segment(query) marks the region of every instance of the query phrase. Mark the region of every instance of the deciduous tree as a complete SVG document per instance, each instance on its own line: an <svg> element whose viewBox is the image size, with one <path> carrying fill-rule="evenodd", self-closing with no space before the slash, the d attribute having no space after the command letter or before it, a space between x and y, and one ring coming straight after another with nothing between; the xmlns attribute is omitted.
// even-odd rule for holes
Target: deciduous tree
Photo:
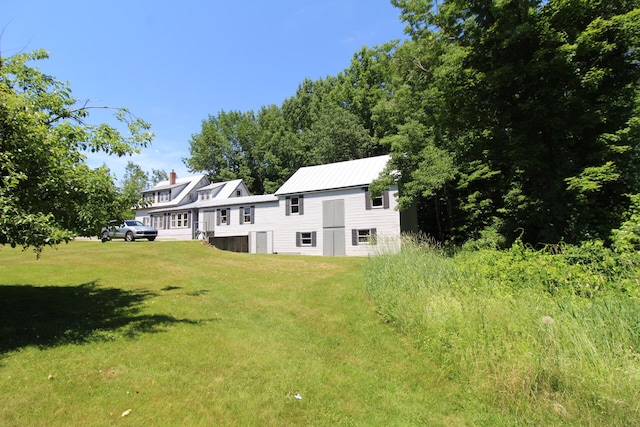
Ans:
<svg viewBox="0 0 640 427"><path fill-rule="evenodd" d="M451 155L456 169L455 177L442 185L438 181L428 180L422 183L414 177L428 162L413 162L398 175L404 188L420 187L423 195L434 191L450 205L451 217L449 235L460 240L477 237L484 227L499 227L502 233L512 238L521 233L526 241L533 243L565 241L574 242L592 238L606 238L619 221L628 201L624 194L638 192L638 139L629 137L638 133L637 105L640 76L640 3L636 0L565 0L441 1L393 0L407 24L407 31L412 39L399 49L394 59L399 81L394 88L395 100L379 113L397 118L401 124L413 119L429 129L429 138L414 141L413 148L403 144L396 145L393 153L394 165L401 168L407 156L421 156L426 147L433 146Z"/></svg>
<svg viewBox="0 0 640 427"><path fill-rule="evenodd" d="M74 98L68 85L27 64L32 61L47 59L48 54L41 50L31 53L19 54L9 58L0 58L0 244L34 248L38 255L45 245L55 245L77 236L95 236L105 221L122 210L123 202L113 178L106 167L90 169L85 162L85 152L104 152L111 155L122 156L133 153L150 143L153 136L147 123L133 116L125 109L115 109L115 119L125 124L130 135L123 135L114 124L91 124L88 119L91 108L99 108Z"/></svg>

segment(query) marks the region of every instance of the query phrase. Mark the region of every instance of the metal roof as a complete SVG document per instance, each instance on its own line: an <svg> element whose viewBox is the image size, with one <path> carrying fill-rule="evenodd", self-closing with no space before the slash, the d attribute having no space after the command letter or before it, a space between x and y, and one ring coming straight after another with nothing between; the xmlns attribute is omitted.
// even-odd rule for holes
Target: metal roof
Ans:
<svg viewBox="0 0 640 427"><path fill-rule="evenodd" d="M171 207L183 204L188 194L190 194L197 186L200 182L209 183L205 175L199 175L197 176L189 177L178 179L174 185L168 186L168 181L163 181L157 184L156 186L149 190L145 190L144 193L147 193L151 191L166 190L167 188L184 187L172 200L164 202L157 202L149 209L158 209Z"/></svg>
<svg viewBox="0 0 640 427"><path fill-rule="evenodd" d="M384 169L389 159L389 155L379 156L335 163L299 168L274 194L280 195L311 192L368 185L377 178Z"/></svg>
<svg viewBox="0 0 640 427"><path fill-rule="evenodd" d="M154 191L165 190L190 184L195 181L199 181L203 177L206 175L198 175L196 176L192 176L181 178L177 178L174 184L170 184L169 180L160 181L152 187L144 189L143 192L146 193Z"/></svg>
<svg viewBox="0 0 640 427"><path fill-rule="evenodd" d="M203 209L220 207L224 206L251 205L262 203L274 202L278 202L278 197L273 194L268 194L265 195L237 197L233 197L225 199L212 199L194 202L192 203L170 208L153 208L149 209L149 213L167 212L184 211L194 209Z"/></svg>
<svg viewBox="0 0 640 427"><path fill-rule="evenodd" d="M243 183L243 179L238 179L234 180L225 182L225 185L216 196L216 199L223 199L230 198L235 190Z"/></svg>

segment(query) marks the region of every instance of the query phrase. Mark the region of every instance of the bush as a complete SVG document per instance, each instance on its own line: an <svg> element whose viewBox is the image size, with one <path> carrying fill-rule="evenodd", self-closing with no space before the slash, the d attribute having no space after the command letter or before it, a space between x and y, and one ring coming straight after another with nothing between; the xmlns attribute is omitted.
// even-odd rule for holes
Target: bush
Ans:
<svg viewBox="0 0 640 427"><path fill-rule="evenodd" d="M509 250L463 251L448 257L438 248L416 243L415 239L404 243L402 253L371 258L365 276L366 290L382 316L405 334L429 358L437 361L446 375L472 387L473 391L530 423L554 423L557 417L586 422L600 420L609 424L631 425L640 423L640 414L636 403L640 397L640 305L637 276L638 257L621 255L594 241L578 247L561 245L534 250L518 242Z"/></svg>

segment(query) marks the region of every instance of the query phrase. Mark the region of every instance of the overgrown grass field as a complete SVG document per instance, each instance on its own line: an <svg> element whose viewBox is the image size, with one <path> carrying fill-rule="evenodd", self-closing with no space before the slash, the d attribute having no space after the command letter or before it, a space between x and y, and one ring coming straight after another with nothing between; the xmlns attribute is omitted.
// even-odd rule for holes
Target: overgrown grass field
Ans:
<svg viewBox="0 0 640 427"><path fill-rule="evenodd" d="M597 245L537 252L517 245L508 251L462 251L453 256L416 242L405 243L403 253L366 259L237 254L216 250L196 242L110 242L80 241L45 251L39 261L32 252L1 248L0 258L0 425L85 426L120 425L393 426L640 425L640 316L635 257L622 258Z"/></svg>
<svg viewBox="0 0 640 427"><path fill-rule="evenodd" d="M196 242L113 242L79 241L44 251L39 261L33 253L0 247L0 425L15 426L189 425L324 426L334 425L385 426L430 425L514 425L514 415L481 400L463 383L447 378L429 358L379 317L364 291L363 272L367 259L238 254L215 250Z"/></svg>
<svg viewBox="0 0 640 427"><path fill-rule="evenodd" d="M403 253L372 258L367 265L366 288L382 316L398 328L426 358L436 363L447 377L459 385L466 385L472 393L498 409L515 415L513 425L640 425L640 291L637 274L640 263L637 254L617 254L598 243L587 243L581 247L559 246L536 250L517 244L507 251L488 250L459 252L452 256L437 248L414 240L405 242Z"/></svg>

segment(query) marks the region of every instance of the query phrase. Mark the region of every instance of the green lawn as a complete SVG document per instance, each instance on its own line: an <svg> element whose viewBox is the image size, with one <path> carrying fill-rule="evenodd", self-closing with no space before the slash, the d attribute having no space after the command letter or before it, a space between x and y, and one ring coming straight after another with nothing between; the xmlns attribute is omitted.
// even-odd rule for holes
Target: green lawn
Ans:
<svg viewBox="0 0 640 427"><path fill-rule="evenodd" d="M219 251L196 242L112 242L80 241L45 251L38 261L33 253L0 247L0 425L136 425L140 426L213 425L359 425L363 426L452 425L511 425L508 417L481 403L466 388L447 379L391 326L381 321L363 290L364 259L241 254Z"/></svg>

